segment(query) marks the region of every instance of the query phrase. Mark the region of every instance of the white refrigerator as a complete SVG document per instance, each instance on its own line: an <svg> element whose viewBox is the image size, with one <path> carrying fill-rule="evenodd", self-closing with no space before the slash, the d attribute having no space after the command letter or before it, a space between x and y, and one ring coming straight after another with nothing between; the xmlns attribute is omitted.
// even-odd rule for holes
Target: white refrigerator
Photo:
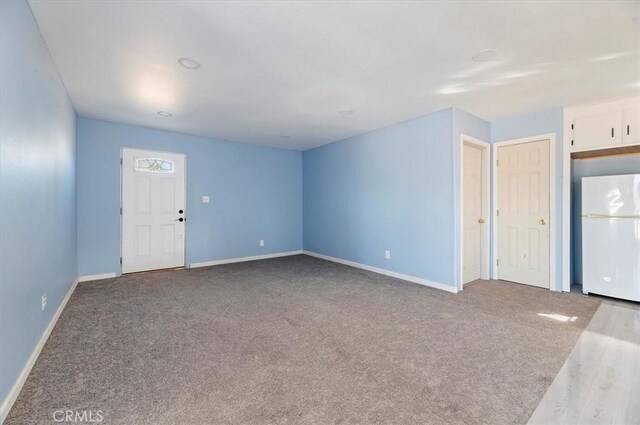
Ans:
<svg viewBox="0 0 640 425"><path fill-rule="evenodd" d="M586 177L582 179L582 247L583 293L593 293L627 300L640 301L640 174L594 177Z"/></svg>

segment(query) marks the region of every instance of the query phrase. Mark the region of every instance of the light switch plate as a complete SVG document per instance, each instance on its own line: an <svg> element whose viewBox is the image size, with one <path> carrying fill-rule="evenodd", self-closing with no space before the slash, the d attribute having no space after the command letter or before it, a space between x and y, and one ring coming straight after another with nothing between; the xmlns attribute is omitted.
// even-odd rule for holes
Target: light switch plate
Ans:
<svg viewBox="0 0 640 425"><path fill-rule="evenodd" d="M202 202L205 203L209 203L210 201L210 200L209 196L203 196L202 198Z"/></svg>

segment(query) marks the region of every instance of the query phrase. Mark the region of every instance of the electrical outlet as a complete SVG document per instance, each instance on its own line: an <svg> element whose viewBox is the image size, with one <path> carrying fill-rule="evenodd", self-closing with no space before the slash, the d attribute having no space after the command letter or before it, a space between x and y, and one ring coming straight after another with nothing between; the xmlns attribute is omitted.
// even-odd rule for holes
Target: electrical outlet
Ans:
<svg viewBox="0 0 640 425"><path fill-rule="evenodd" d="M260 247L264 247L265 244L264 240L260 240L259 243L259 245Z"/></svg>
<svg viewBox="0 0 640 425"><path fill-rule="evenodd" d="M389 250L385 250L385 259L389 259L391 258L391 254Z"/></svg>
<svg viewBox="0 0 640 425"><path fill-rule="evenodd" d="M202 198L202 202L205 203L209 203L210 201L210 197L208 196L203 196Z"/></svg>
<svg viewBox="0 0 640 425"><path fill-rule="evenodd" d="M41 300L41 310L44 311L46 307L47 303L47 295L46 293L42 295Z"/></svg>

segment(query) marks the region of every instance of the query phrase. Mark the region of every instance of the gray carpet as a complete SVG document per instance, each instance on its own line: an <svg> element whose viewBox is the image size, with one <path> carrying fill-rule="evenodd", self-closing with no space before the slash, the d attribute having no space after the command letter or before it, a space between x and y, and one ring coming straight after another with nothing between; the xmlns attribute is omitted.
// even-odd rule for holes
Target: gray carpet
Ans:
<svg viewBox="0 0 640 425"><path fill-rule="evenodd" d="M180 271L148 273L78 285L7 419L6 425L52 423L55 410L100 411L104 424L507 424L526 423L598 306L599 300L575 294L562 294L511 283L480 281L467 285L461 294L453 294L305 256ZM565 322L543 317L537 313L559 314L579 319Z"/></svg>

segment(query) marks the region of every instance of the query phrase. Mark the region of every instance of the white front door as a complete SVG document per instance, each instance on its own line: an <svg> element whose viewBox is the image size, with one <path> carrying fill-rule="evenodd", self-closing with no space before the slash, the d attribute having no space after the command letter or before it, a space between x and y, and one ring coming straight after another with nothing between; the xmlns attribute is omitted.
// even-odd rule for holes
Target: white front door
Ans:
<svg viewBox="0 0 640 425"><path fill-rule="evenodd" d="M148 151L124 148L122 152L122 273L127 273L184 266L186 210L185 193L185 156L181 154Z"/></svg>
<svg viewBox="0 0 640 425"><path fill-rule="evenodd" d="M483 157L481 148L465 144L463 148L463 259L463 284L481 278L482 260L483 256L482 247L482 235L484 222L483 211Z"/></svg>
<svg viewBox="0 0 640 425"><path fill-rule="evenodd" d="M506 280L547 288L550 286L550 227L549 223L550 207L549 140L531 142L507 146L498 148L498 264L499 278Z"/></svg>

